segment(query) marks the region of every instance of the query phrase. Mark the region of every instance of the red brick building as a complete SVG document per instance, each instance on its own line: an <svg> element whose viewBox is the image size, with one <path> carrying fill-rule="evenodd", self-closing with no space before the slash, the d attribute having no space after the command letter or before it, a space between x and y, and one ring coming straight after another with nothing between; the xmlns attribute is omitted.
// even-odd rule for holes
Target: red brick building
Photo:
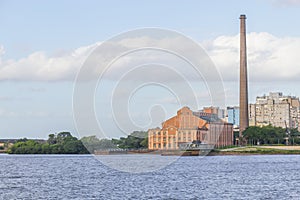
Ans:
<svg viewBox="0 0 300 200"><path fill-rule="evenodd" d="M177 111L177 115L165 121L162 125L162 129L158 128L153 129L149 129L148 134L148 149L178 149L181 143L189 143L195 141L200 141L207 144L212 144L216 147L228 146L233 144L233 125L225 122L218 118L215 114L211 113L207 113L195 112L191 111L188 107L184 107Z"/></svg>

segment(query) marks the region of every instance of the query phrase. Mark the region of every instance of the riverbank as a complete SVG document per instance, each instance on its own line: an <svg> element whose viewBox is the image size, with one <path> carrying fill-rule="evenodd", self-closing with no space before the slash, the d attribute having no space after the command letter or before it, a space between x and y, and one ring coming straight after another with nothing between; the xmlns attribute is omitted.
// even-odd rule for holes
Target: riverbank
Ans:
<svg viewBox="0 0 300 200"><path fill-rule="evenodd" d="M208 155L209 156L213 156L232 155L291 155L300 154L300 146L248 146L244 147L238 147L226 149L216 149L211 151Z"/></svg>
<svg viewBox="0 0 300 200"><path fill-rule="evenodd" d="M241 156L246 155L296 155L300 155L300 146L248 146L244 147L236 147L224 149L215 149L211 151L208 153L197 154L188 152L172 151L150 151L145 150L141 151L141 150L132 151L126 152L128 151L116 151L110 152L106 151L96 152L95 155L112 155L133 154L145 154L143 155L150 154L148 155L158 154L166 156L170 156L174 155L179 156L196 156L200 155L215 156L228 156L237 155ZM6 150L0 150L0 153L3 154L7 153Z"/></svg>

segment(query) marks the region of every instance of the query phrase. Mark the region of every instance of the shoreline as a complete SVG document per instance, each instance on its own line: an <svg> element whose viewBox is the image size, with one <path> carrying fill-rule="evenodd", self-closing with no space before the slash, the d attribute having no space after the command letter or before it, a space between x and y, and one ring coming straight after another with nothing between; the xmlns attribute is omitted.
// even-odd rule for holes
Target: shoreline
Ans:
<svg viewBox="0 0 300 200"><path fill-rule="evenodd" d="M246 146L242 147L237 147L226 149L215 149L210 152L210 155L214 156L217 155L223 156L224 155L300 155L300 146Z"/></svg>
<svg viewBox="0 0 300 200"><path fill-rule="evenodd" d="M210 151L199 151L195 150L181 151L176 150L172 151L167 151L159 150L157 151L149 150L119 151L99 151L94 154L10 154L4 150L0 150L0 154L15 155L93 155L97 156L101 155L105 156L106 155L150 155L173 156L202 156L200 155L209 156L238 156L261 155L300 155L300 146L245 146L241 147L236 147L224 149L214 149Z"/></svg>
<svg viewBox="0 0 300 200"><path fill-rule="evenodd" d="M293 153L295 152L291 153L292 152L284 153L251 153L253 152L249 153L243 152L239 153L235 152L211 152L206 156L243 156L260 155L300 155L300 153Z"/></svg>

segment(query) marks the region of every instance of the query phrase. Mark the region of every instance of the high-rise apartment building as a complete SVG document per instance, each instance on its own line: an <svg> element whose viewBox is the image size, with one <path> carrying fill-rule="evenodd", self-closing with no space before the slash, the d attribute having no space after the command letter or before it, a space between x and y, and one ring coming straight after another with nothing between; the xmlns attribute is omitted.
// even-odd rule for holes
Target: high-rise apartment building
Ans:
<svg viewBox="0 0 300 200"><path fill-rule="evenodd" d="M299 128L300 110L300 103L298 97L290 96L285 96L280 92L271 92L268 96L264 95L256 98L256 104L250 104L249 113L249 120L250 126L265 126L270 124L277 127L281 127L285 128L286 124L290 128Z"/></svg>

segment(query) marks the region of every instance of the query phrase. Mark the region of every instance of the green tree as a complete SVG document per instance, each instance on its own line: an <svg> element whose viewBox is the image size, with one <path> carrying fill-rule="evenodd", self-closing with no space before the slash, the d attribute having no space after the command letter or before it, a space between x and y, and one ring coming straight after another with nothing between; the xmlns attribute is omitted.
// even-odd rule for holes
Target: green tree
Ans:
<svg viewBox="0 0 300 200"><path fill-rule="evenodd" d="M67 132L60 132L62 133L54 134L50 134L48 139L46 143L43 143L32 140L24 139L18 140L10 149L9 147L8 153L19 154L79 154L88 153L87 149L84 146L81 141L71 135L71 133Z"/></svg>
<svg viewBox="0 0 300 200"><path fill-rule="evenodd" d="M112 140L106 139L102 139L99 141L99 145L96 147L99 149L110 149L117 148L117 146L113 144Z"/></svg>
<svg viewBox="0 0 300 200"><path fill-rule="evenodd" d="M57 143L56 139L55 134L49 134L47 142L49 142L47 143L51 145L52 144L56 144Z"/></svg>
<svg viewBox="0 0 300 200"><path fill-rule="evenodd" d="M274 127L270 125L262 127L253 126L249 127L243 132L243 136L248 142L248 144L283 144L284 142L284 138L286 137L285 133L285 129L278 127Z"/></svg>
<svg viewBox="0 0 300 200"><path fill-rule="evenodd" d="M100 145L100 140L94 135L92 136L87 136L80 139L80 140L87 149L88 151L92 153L96 150L97 150Z"/></svg>
<svg viewBox="0 0 300 200"><path fill-rule="evenodd" d="M23 140L16 143L10 148L8 152L10 153L21 154L36 154L41 153L41 144L33 140Z"/></svg>
<svg viewBox="0 0 300 200"><path fill-rule="evenodd" d="M63 146L63 152L67 154L75 154L79 153L80 154L85 153L84 151L86 150L83 145L79 140L70 140L66 142L65 142Z"/></svg>
<svg viewBox="0 0 300 200"><path fill-rule="evenodd" d="M41 152L42 150L42 154L51 154L51 145L49 143L45 143L44 145L43 143L41 148L42 148Z"/></svg>
<svg viewBox="0 0 300 200"><path fill-rule="evenodd" d="M147 147L148 149L148 137L144 138L140 143L140 145L141 147L146 149Z"/></svg>
<svg viewBox="0 0 300 200"><path fill-rule="evenodd" d="M119 139L113 139L112 142L120 148L125 149L136 149L147 148L148 146L148 136L147 132L143 131L135 131L129 135L125 138L126 137L122 137Z"/></svg>

